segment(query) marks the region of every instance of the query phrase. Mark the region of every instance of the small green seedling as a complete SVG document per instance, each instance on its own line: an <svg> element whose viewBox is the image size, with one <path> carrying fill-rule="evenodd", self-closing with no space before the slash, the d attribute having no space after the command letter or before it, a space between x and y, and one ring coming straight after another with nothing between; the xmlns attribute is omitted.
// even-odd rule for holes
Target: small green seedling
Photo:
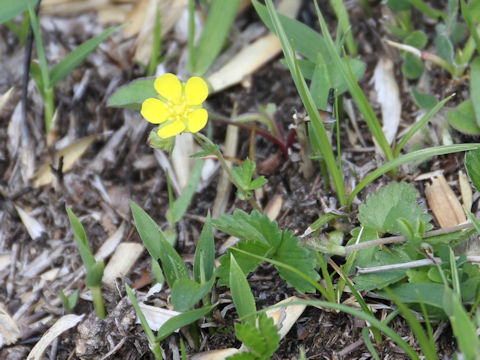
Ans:
<svg viewBox="0 0 480 360"><path fill-rule="evenodd" d="M254 179L252 178L256 168L256 164L248 158L246 158L242 167L238 166L234 167L232 170L233 175L236 181L240 186L238 193L238 197L242 200L247 200L253 196L253 191L259 189L268 182L262 175Z"/></svg>
<svg viewBox="0 0 480 360"><path fill-rule="evenodd" d="M62 300L63 305L67 313L71 313L75 307L78 301L79 293L78 289L68 296L67 297L64 293L62 289L61 291L60 289L59 294Z"/></svg>
<svg viewBox="0 0 480 360"><path fill-rule="evenodd" d="M87 272L85 283L87 287L92 291L93 301L97 316L100 318L105 318L106 314L102 296L101 285L104 269L104 260L96 261L92 253L88 244L86 233L83 226L71 209L67 207L66 209L81 257Z"/></svg>
<svg viewBox="0 0 480 360"><path fill-rule="evenodd" d="M147 335L150 344L150 348L155 357L156 360L160 360L163 359L160 342L179 329L193 323L213 310L216 304L185 312L171 318L164 323L157 332L157 336L154 335L153 332L149 326L146 318L140 308L133 292L131 288L126 283L126 291L139 318L143 329Z"/></svg>
<svg viewBox="0 0 480 360"><path fill-rule="evenodd" d="M194 44L195 33L194 6L194 0L189 0L189 35L188 39L189 59L187 67L190 74L200 76L206 73L215 60L222 49L227 38L230 29L233 23L240 1L236 0L225 1L223 0L211 0L208 14L207 21L197 44Z"/></svg>
<svg viewBox="0 0 480 360"><path fill-rule="evenodd" d="M211 304L207 295L211 289L215 281L214 270L214 246L213 233L211 227L211 219L208 217L203 229L196 249L194 267L194 280L191 280L187 269L182 259L168 240L166 236L146 212L133 202L131 202L131 208L137 230L144 244L151 256L153 261L160 261L162 270L168 285L172 290L171 300L176 311L185 311L191 309L203 298L205 304Z"/></svg>
<svg viewBox="0 0 480 360"><path fill-rule="evenodd" d="M277 328L274 323L272 318L268 317L264 311L255 317L256 309L254 298L247 280L244 273L234 258L233 253L230 256L230 287L234 303L241 323L235 323L235 330L237 338L247 347L248 351L242 352L226 358L232 360L265 360L270 358L278 348L280 339Z"/></svg>
<svg viewBox="0 0 480 360"><path fill-rule="evenodd" d="M64 78L76 67L108 37L123 26L111 27L99 35L87 41L80 45L66 56L63 60L51 68L49 68L40 29L39 20L34 10L33 5L28 5L28 12L35 39L38 58L39 62L32 62L31 67L31 74L36 84L38 90L44 102L44 106L45 128L47 133L49 133L53 124L55 110L54 97L54 88L56 84Z"/></svg>

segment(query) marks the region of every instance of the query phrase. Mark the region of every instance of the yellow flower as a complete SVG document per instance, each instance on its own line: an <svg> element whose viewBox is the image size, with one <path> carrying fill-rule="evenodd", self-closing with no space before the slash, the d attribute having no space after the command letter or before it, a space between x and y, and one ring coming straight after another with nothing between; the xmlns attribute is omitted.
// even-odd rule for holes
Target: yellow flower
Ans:
<svg viewBox="0 0 480 360"><path fill-rule="evenodd" d="M199 77L191 77L184 85L174 74L168 73L157 78L154 83L154 87L160 98L148 98L142 103L141 114L146 120L154 124L160 124L158 131L158 135L163 138L168 138L179 134L184 131L195 133L205 127L208 117L208 113L202 106L202 104L208 96L208 89L207 85L203 79Z"/></svg>

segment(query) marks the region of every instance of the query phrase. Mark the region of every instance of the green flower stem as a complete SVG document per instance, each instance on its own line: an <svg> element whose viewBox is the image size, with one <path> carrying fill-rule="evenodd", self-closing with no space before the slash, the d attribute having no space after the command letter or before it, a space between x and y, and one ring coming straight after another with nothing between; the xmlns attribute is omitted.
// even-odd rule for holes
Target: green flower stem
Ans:
<svg viewBox="0 0 480 360"><path fill-rule="evenodd" d="M103 301L101 287L99 286L91 286L90 289L92 293L94 306L97 316L102 319L106 317L106 313Z"/></svg>
<svg viewBox="0 0 480 360"><path fill-rule="evenodd" d="M47 88L49 89L45 89L44 108L44 114L46 131L47 135L52 129L52 125L54 118L55 109L54 98L54 92L53 88Z"/></svg>
<svg viewBox="0 0 480 360"><path fill-rule="evenodd" d="M236 180L222 153L216 145L207 137L200 133L194 133L193 135L199 144L203 147L207 145L213 149L213 152L217 157L221 164L221 165L226 172L230 180L235 186L239 190L244 193L247 193L247 190L242 188L240 184ZM250 197L249 196L248 200L254 209L262 213L262 210L254 198Z"/></svg>

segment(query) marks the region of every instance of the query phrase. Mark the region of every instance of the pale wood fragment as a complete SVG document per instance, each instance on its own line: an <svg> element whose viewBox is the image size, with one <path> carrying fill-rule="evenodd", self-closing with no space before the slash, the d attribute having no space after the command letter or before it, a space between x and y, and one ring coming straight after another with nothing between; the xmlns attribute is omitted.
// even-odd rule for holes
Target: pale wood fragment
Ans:
<svg viewBox="0 0 480 360"><path fill-rule="evenodd" d="M445 176L441 175L432 179L432 184L427 184L425 191L428 203L441 228L448 228L462 223L466 221L465 215L461 205L455 194L446 181Z"/></svg>
<svg viewBox="0 0 480 360"><path fill-rule="evenodd" d="M105 284L109 286L113 286L117 277L122 277L129 273L129 272L144 250L144 246L138 243L126 242L120 244L116 249L110 260L105 268L104 273L102 280Z"/></svg>

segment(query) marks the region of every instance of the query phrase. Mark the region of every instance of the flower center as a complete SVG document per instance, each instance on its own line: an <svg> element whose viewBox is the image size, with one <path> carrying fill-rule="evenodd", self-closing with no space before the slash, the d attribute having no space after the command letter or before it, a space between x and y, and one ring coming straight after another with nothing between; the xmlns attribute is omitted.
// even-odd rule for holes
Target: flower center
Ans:
<svg viewBox="0 0 480 360"><path fill-rule="evenodd" d="M169 111L169 117L171 120L180 121L185 121L187 118L187 116L190 111L189 111L187 103L184 98L180 98L178 102L171 102L169 106L168 105Z"/></svg>

